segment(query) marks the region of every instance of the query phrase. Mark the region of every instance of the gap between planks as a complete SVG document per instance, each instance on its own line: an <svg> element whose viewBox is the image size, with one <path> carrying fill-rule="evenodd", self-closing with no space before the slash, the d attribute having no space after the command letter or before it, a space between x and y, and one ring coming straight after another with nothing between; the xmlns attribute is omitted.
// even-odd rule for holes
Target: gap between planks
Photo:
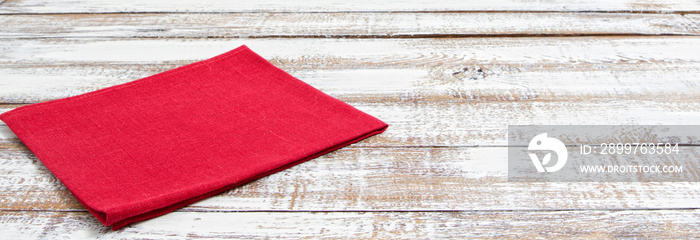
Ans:
<svg viewBox="0 0 700 240"><path fill-rule="evenodd" d="M700 216L697 210L667 211L638 211L535 212L519 213L504 212L496 213L434 212L367 213L194 213L176 212L135 224L114 232L103 226L87 213L46 213L36 212L26 213L0 212L0 222L5 226L0 233L10 238L28 237L53 239L62 238L70 239L83 238L167 238L171 239L194 238L264 238L275 237L316 238L388 238L393 239L440 238L451 239L455 237L498 238L518 239L527 238L651 238L673 239L696 237L700 227L697 223Z"/></svg>
<svg viewBox="0 0 700 240"><path fill-rule="evenodd" d="M460 14L485 13L489 14L498 13L541 13L545 14L568 13L580 13L584 14L589 13L612 14L639 14L660 15L679 14L677 15L694 14L700 14L700 10L661 10L657 11L653 10L577 10L573 11L543 10L408 10L394 11L390 10L382 11L381 10L375 11L369 10L347 11L340 10L336 11L256 11L251 11L114 11L92 12L0 12L0 16L18 16L25 15L29 16L46 15L83 15L106 14L160 14L164 15L173 14L236 14L259 13L282 14L302 13L309 14L322 14L327 13L342 14L363 13L384 14L405 13L416 14L453 13Z"/></svg>
<svg viewBox="0 0 700 240"><path fill-rule="evenodd" d="M533 209L355 209L345 210L341 209L335 210L311 210L301 209L297 210L279 209L216 209L201 207L191 207L187 206L171 212L202 213L447 213L451 212L462 213L511 213L551 212L577 212L600 211L614 212L631 211L689 211L700 210L700 207L674 208L572 208L550 209L543 208ZM34 212L57 213L90 213L86 210L82 209L67 209L63 210L57 209L0 209L0 212Z"/></svg>
<svg viewBox="0 0 700 240"><path fill-rule="evenodd" d="M103 14L75 15L9 16L0 19L0 25L6 26L0 37L15 39L99 38L216 38L463 38L486 37L529 37L624 36L687 36L700 34L699 25L696 15L669 14L665 15L630 14L564 13L468 13L464 14L450 13L391 13L387 14L367 13L319 13L315 14L303 13L276 14L263 13L218 14Z"/></svg>
<svg viewBox="0 0 700 240"><path fill-rule="evenodd" d="M548 38L555 37L559 38L576 37L609 37L613 38L626 37L645 37L656 36L661 37L684 36L700 36L700 34L670 33L652 34L638 33L588 33L556 34L540 34L535 34L393 34L371 35L276 35L254 36L214 36L198 37L194 36L190 37L184 36L167 37L147 36L119 37L122 39L163 39L167 38L176 39L318 39L328 39L332 38L343 39L417 39L430 38L434 39L447 38L451 39L470 38ZM88 36L82 37L16 37L11 39L21 40L50 39L113 39L113 37Z"/></svg>
<svg viewBox="0 0 700 240"><path fill-rule="evenodd" d="M181 2L170 4L162 4L158 1L142 0L131 0L123 1L118 4L108 0L77 1L59 0L14 0L5 2L0 8L1 13L69 13L148 12L303 12L352 12L361 11L384 12L410 11L547 11L569 12L575 11L618 12L647 12L651 13L666 12L695 12L700 11L700 5L695 1L682 0L670 1L649 0L645 1L623 0L614 1L596 0L562 1L557 0L532 2L528 1L506 0L478 1L463 1L455 0L441 1L409 0L398 2L387 2L366 0L349 3L341 0L319 1L273 1L234 2L219 0L202 0L194 2Z"/></svg>

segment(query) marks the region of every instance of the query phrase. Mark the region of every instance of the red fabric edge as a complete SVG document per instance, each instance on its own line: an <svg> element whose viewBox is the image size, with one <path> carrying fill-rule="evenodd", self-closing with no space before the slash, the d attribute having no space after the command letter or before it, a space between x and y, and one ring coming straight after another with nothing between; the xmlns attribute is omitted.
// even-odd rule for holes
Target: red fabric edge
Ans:
<svg viewBox="0 0 700 240"><path fill-rule="evenodd" d="M304 162L318 157L338 149L357 142L374 135L382 133L389 127L386 123L385 125L378 129L350 140L331 147L293 162L288 163L275 169L261 173L250 178L198 196L158 209L135 216L119 221L111 225L113 231L127 226L132 223L149 219L163 215L178 209L199 201L253 181L289 168ZM98 214L104 215L104 213L98 212Z"/></svg>
<svg viewBox="0 0 700 240"><path fill-rule="evenodd" d="M0 120L4 119L10 119L13 115L18 114L24 110L41 106L59 103L62 102L70 101L100 94L104 92L111 91L131 86L140 84L175 73L199 66L200 65L215 61L238 54L243 51L248 51L253 52L246 45L242 45L234 49L216 56L172 69L163 72L139 79L129 82L113 86L74 96L42 102L18 107L10 111L0 114Z"/></svg>

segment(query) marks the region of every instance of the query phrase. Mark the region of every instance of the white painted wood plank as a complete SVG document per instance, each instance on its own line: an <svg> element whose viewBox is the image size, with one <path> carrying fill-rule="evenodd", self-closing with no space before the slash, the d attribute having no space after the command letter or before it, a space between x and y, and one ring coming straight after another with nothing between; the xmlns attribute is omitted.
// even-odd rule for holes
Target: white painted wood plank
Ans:
<svg viewBox="0 0 700 240"><path fill-rule="evenodd" d="M248 1L206 0L170 2L166 4L156 0L137 0L121 1L95 0L11 0L0 5L0 13L78 13L87 12L91 13L124 12L327 12L350 11L648 11L657 12L680 11L700 11L700 3L693 0L649 0L645 1L623 0L610 1L606 0L586 0L564 1L559 0L541 1L519 1L515 0L471 1L450 0L446 1L411 0L395 1L374 1L366 0L349 2L340 0L322 1L290 1L282 0Z"/></svg>
<svg viewBox="0 0 700 240"><path fill-rule="evenodd" d="M529 125L533 124L552 125L586 124L591 125L613 125L626 124L649 125L697 125L700 118L700 103L695 99L660 99L654 98L646 99L642 95L638 98L625 100L607 100L535 101L494 101L488 102L470 101L447 103L408 103L390 104L374 103L352 104L357 108L387 122L390 126L385 133L356 144L358 146L490 146L501 146L507 144L506 135L508 125Z"/></svg>
<svg viewBox="0 0 700 240"><path fill-rule="evenodd" d="M467 68L478 67L482 72L471 71L467 73L452 74L460 71L461 66L443 67L438 66L413 69L403 68L363 69L305 69L287 70L291 74L330 95L350 103L373 103L396 104L414 102L438 102L490 101L501 102L530 100L537 101L551 100L568 101L585 98L591 100L616 100L666 98L671 99L697 98L699 94L697 82L700 65L671 63L665 66L654 64L641 64L629 67L629 71L596 69L585 71L578 69L547 70L533 66L513 67L509 64L485 63ZM128 82L179 66L174 64L148 65L106 65L34 66L0 67L0 77L4 78L0 92L0 101L7 103L32 103L73 96L95 90ZM291 69L296 66L286 64L279 67ZM650 67L645 72L642 67Z"/></svg>
<svg viewBox="0 0 700 240"><path fill-rule="evenodd" d="M700 53L694 50L700 39L692 37L635 37L613 38L589 37L560 38L475 38L453 39L210 39L204 40L182 39L168 39L126 40L122 39L26 40L20 41L0 40L0 80L0 101L7 103L31 103L71 96L130 81L225 52L242 44L246 44L277 66L323 91L348 102L369 103L397 103L436 102L550 100L615 100L696 99L700 93Z"/></svg>
<svg viewBox="0 0 700 240"><path fill-rule="evenodd" d="M91 216L83 212L0 212L0 222L4 227L0 230L0 234L11 239L29 238L34 239L136 239L231 238L240 239L295 238L336 238L421 239L486 238L520 239L525 238L574 238L595 239L599 238L666 239L694 239L700 229L700 210L666 210L661 211L568 211L546 212L310 212L268 213L264 212L214 213L177 212L136 224L114 232L102 226Z"/></svg>
<svg viewBox="0 0 700 240"><path fill-rule="evenodd" d="M264 211L295 210L496 210L582 209L671 208L700 208L700 183L694 182L636 183L616 182L566 183L542 182L523 183L507 181L507 147L417 148L366 148L355 146L342 149L191 205L184 209L200 211L243 210ZM82 210L83 208L34 156L17 142L5 142L0 144L0 187L3 198L0 210ZM700 159L700 147L682 147L680 155L658 156L668 162L676 162L680 159ZM683 165L688 171L697 170L700 165Z"/></svg>
<svg viewBox="0 0 700 240"><path fill-rule="evenodd" d="M493 61L523 65L536 64L544 68L549 64L566 64L576 68L596 64L605 64L625 66L637 63L698 63L700 56L693 47L700 41L697 37L668 36L650 37L551 37L543 38L533 37L511 38L458 38L382 39L308 39L304 38L276 39L83 39L36 39L19 41L8 39L0 40L0 64L141 64L199 60L217 55L244 44L274 63L290 64L295 63L299 67L316 68L345 67L349 66L379 68L392 65L397 66L415 67L451 64L476 64Z"/></svg>
<svg viewBox="0 0 700 240"><path fill-rule="evenodd" d="M201 14L70 14L44 15L10 15L0 18L0 25L5 26L0 34L0 38L24 38L129 37L184 37L191 38L214 37L369 37L387 38L430 36L440 35L453 36L530 35L580 35L633 34L655 35L662 34L696 35L700 34L700 21L694 20L696 14L685 14L574 13L506 12L484 13L275 13Z"/></svg>

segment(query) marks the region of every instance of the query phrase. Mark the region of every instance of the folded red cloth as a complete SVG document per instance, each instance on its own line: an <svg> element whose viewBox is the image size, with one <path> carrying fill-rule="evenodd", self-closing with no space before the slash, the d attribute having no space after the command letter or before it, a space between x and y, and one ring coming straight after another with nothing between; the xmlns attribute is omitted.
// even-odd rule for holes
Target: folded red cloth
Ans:
<svg viewBox="0 0 700 240"><path fill-rule="evenodd" d="M158 216L248 182L284 169L384 131L387 124L300 81L263 59L244 45L221 55L131 82L72 97L24 106L0 115L0 117L21 140L99 221L115 230L134 222Z"/></svg>

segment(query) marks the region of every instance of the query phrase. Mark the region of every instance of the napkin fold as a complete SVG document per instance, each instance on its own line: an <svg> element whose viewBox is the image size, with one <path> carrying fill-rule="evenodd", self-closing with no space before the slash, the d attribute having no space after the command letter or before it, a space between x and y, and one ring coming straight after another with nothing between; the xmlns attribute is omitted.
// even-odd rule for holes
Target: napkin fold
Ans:
<svg viewBox="0 0 700 240"><path fill-rule="evenodd" d="M304 83L271 64L244 45L221 55L131 82L72 97L24 106L2 114L0 118L39 159L101 223L115 230L135 222L159 216L248 182L282 170L384 131L387 124Z"/></svg>

